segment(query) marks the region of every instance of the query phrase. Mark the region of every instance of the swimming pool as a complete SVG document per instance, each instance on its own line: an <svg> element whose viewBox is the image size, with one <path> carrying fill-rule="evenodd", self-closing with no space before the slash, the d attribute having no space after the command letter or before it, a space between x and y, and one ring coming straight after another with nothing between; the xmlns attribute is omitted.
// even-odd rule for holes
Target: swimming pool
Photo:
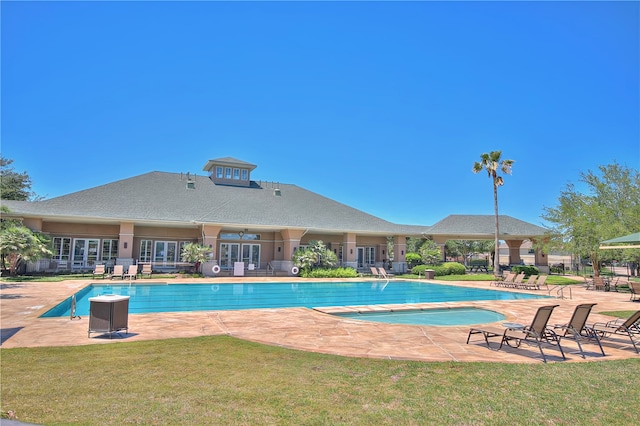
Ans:
<svg viewBox="0 0 640 426"><path fill-rule="evenodd" d="M89 298L108 294L125 295L129 296L129 314L214 310L234 310L264 308L349 306L366 305L419 303L529 299L545 297L539 295L420 282L404 281L385 282L380 280L360 282L314 282L183 284L124 284L120 285L104 284L92 284L75 293L76 303L76 314L80 316L89 314L90 305ZM62 317L70 315L72 296L42 315L42 317Z"/></svg>
<svg viewBox="0 0 640 426"><path fill-rule="evenodd" d="M470 307L427 309L419 310L393 311L372 312L344 313L331 314L342 318L396 324L424 325L443 326L450 326L480 324L495 322L504 320L505 316L497 312L489 310Z"/></svg>

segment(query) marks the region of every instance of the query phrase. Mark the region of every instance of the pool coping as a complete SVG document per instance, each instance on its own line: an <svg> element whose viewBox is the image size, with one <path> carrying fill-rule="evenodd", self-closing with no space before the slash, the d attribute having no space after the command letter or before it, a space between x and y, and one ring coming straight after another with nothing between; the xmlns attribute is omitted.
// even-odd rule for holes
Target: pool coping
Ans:
<svg viewBox="0 0 640 426"><path fill-rule="evenodd" d="M151 314L136 314L129 317L129 333L112 339L99 335L87 339L88 317L72 320L68 318L39 318L40 315L94 280L47 283L2 283L0 291L0 318L2 322L2 341L0 348L102 344L114 344L144 340L219 335L225 335L255 342L301 350L345 356L424 361L435 361L533 363L542 361L536 348L494 351L487 348L482 341L466 343L469 326L423 326L379 323L343 319L309 308L272 308L235 311L203 311ZM567 322L577 304L590 302L598 303L592 312L589 322L602 321L612 319L597 312L617 310L637 310L639 305L629 300L628 294L587 291L581 285L571 286L573 299L526 299L502 301L450 302L419 304L435 308L467 306L493 310L507 317L494 326L505 321L527 323L533 316L538 307L550 303L559 305L553 313L550 324ZM597 361L632 358L640 358L628 342L607 340L604 344L607 357L597 356L597 345L585 344L589 356L584 360L573 352L575 342L567 342L567 362ZM432 283L492 289L487 282L449 282L428 280ZM225 282L277 282L283 279L245 278L230 279L225 276ZM219 279L172 279L170 283L221 283ZM550 349L551 361L561 360L554 349ZM499 289L503 291L541 293L534 291Z"/></svg>

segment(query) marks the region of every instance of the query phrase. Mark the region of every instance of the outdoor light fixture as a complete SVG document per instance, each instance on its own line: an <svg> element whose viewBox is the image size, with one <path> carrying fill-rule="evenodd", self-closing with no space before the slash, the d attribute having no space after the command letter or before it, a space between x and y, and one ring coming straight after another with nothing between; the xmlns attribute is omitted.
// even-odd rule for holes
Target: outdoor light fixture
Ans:
<svg viewBox="0 0 640 426"><path fill-rule="evenodd" d="M241 231L237 234L239 234L240 239L242 239L244 235L244 233L245 232Z"/></svg>
<svg viewBox="0 0 640 426"><path fill-rule="evenodd" d="M124 242L124 249L127 249L128 243L126 242Z"/></svg>
<svg viewBox="0 0 640 426"><path fill-rule="evenodd" d="M281 247L278 247L278 252L281 252Z"/></svg>
<svg viewBox="0 0 640 426"><path fill-rule="evenodd" d="M350 249L350 254L353 254L353 249Z"/></svg>

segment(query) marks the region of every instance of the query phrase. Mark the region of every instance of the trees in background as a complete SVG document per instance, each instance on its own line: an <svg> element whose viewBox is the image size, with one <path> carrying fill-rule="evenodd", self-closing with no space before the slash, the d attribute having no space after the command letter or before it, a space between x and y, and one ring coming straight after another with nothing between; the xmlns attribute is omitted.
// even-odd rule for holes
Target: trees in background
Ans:
<svg viewBox="0 0 640 426"><path fill-rule="evenodd" d="M475 255L481 255L487 253L493 258L495 254L494 245L494 241L482 240L448 240L445 246L448 257L462 257L464 266L468 266L468 259Z"/></svg>
<svg viewBox="0 0 640 426"><path fill-rule="evenodd" d="M34 261L46 257L53 256L50 247L50 240L44 234L33 232L28 228L22 225L18 221L3 219L0 223L0 261L2 269L9 269L10 275L15 275L23 262ZM7 212L6 206L2 206L2 211Z"/></svg>
<svg viewBox="0 0 640 426"><path fill-rule="evenodd" d="M481 156L481 161L474 163L472 171L477 174L483 170L487 171L488 176L492 179L494 200L495 222L495 232L494 245L497 249L499 245L498 192L498 187L504 185L504 179L497 172L511 174L512 166L515 160L501 159L502 151L492 151L489 153L483 153ZM499 256L494 254L494 275L498 276L500 273Z"/></svg>
<svg viewBox="0 0 640 426"><path fill-rule="evenodd" d="M560 193L557 207L544 207L543 219L553 224L543 246L546 250L553 249L565 249L584 259L589 259L593 266L595 275L600 275L602 261L615 259L640 263L640 250L635 249L613 250L599 250L601 241L640 231L640 174L637 170L615 163L598 167L599 172L588 171L580 174L581 190L571 183Z"/></svg>
<svg viewBox="0 0 640 426"><path fill-rule="evenodd" d="M0 199L11 200L26 201L35 197L34 193L31 190L31 180L27 172L17 173L11 165L14 161L11 159L6 159L0 155Z"/></svg>
<svg viewBox="0 0 640 426"><path fill-rule="evenodd" d="M18 220L8 219L3 217L0 221L0 262L2 269L9 269L10 275L15 275L23 262L34 261L51 255L49 238L40 233L31 231ZM0 156L0 198L6 200L26 201L35 197L31 189L31 181L27 172L17 173L11 165L14 161ZM8 213L9 209L5 205L0 207L1 213Z"/></svg>
<svg viewBox="0 0 640 426"><path fill-rule="evenodd" d="M334 267L338 262L337 256L334 252L327 248L321 240L313 240L309 242L308 247L298 248L293 255L293 259L294 265L302 269L308 270L317 267Z"/></svg>

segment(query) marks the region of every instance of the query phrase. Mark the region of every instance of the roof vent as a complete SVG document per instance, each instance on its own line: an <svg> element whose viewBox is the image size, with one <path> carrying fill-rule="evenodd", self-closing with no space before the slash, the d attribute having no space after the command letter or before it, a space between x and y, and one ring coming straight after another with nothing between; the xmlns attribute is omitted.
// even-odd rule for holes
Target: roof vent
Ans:
<svg viewBox="0 0 640 426"><path fill-rule="evenodd" d="M274 191L274 195L277 196L281 196L281 190L279 188L275 188Z"/></svg>
<svg viewBox="0 0 640 426"><path fill-rule="evenodd" d="M196 176L198 176L195 174L191 175L189 171L185 174L181 172L180 176L180 180L184 180L186 178L187 183L186 184L186 188L189 189L195 189Z"/></svg>

